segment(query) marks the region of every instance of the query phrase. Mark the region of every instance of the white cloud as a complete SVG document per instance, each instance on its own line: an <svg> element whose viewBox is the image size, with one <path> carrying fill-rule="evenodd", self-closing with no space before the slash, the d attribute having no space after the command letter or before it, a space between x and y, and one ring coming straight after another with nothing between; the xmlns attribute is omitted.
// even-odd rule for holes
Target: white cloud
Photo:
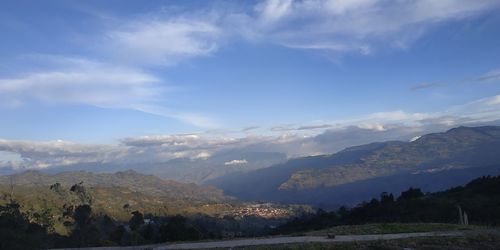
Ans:
<svg viewBox="0 0 500 250"><path fill-rule="evenodd" d="M207 159L212 155L209 152L203 151L199 153L192 158L196 159Z"/></svg>
<svg viewBox="0 0 500 250"><path fill-rule="evenodd" d="M455 123L461 122L464 120L470 120L473 122L483 122L491 120L493 118L500 119L500 95L496 95L489 97L473 101L460 105L455 106L448 109L442 113L442 116L452 117L456 120Z"/></svg>
<svg viewBox="0 0 500 250"><path fill-rule="evenodd" d="M247 164L248 162L247 160L243 159L241 160L235 160L229 161L224 163L224 165L228 166L239 165Z"/></svg>
<svg viewBox="0 0 500 250"><path fill-rule="evenodd" d="M151 64L170 65L187 58L210 55L220 47L224 40L241 38L249 40L278 44L292 48L322 50L342 52L353 52L365 55L370 54L381 44L406 49L411 43L437 24L473 17L500 5L496 0L447 0L443 1L423 0L419 1L379 0L268 0L260 1L250 8L221 8L221 4L211 9L203 9L192 12L165 12L151 13L142 18L126 21L121 25L105 32L102 49L103 53L111 51L122 60L147 65Z"/></svg>
<svg viewBox="0 0 500 250"><path fill-rule="evenodd" d="M144 20L132 21L117 29L109 31L106 35L104 49L111 51L118 57L133 63L169 65L177 63L179 60L191 57L208 55L216 50L218 46L217 41L221 34L219 28L206 19L174 17L163 20Z"/></svg>
<svg viewBox="0 0 500 250"><path fill-rule="evenodd" d="M17 102L18 106L26 100L33 99L50 103L75 103L86 104L100 107L123 108L133 108L137 105L155 100L164 89L160 84L160 80L149 74L133 68L121 67L100 62L81 59L69 58L59 58L59 63L65 63L64 67L58 67L54 69L40 72L30 73L14 78L0 79L0 96Z"/></svg>
<svg viewBox="0 0 500 250"><path fill-rule="evenodd" d="M172 159L183 158L195 160L209 160L213 157L228 154L251 152L275 152L284 153L289 157L297 157L301 156L333 153L347 147L378 141L397 140L407 141L417 136L432 132L439 132L461 125L471 126L489 124L497 124L500 117L500 96L492 96L430 114L416 113L406 113L401 111L370 114L349 120L335 121L330 124L326 123L288 127L286 131L271 131L271 135L263 136L253 136L246 134L240 137L208 133L146 136L121 139L120 144L114 145L82 144L64 141L49 141L45 142L0 140L0 152L9 152L10 157L0 155L0 166L19 168L46 168L76 164L111 164L123 166L133 166L140 170L143 167L154 166ZM228 166L244 164L245 158L234 158L221 162ZM16 161L11 160L12 155L19 155Z"/></svg>
<svg viewBox="0 0 500 250"><path fill-rule="evenodd" d="M279 0L273 1L261 1L249 8L200 10L192 13L182 12L166 12L150 13L137 19L123 20L123 24L109 28L101 35L87 39L99 42L93 46L95 54L91 60L68 56L58 58L56 63L51 59L53 65L37 71L31 70L14 77L4 77L0 79L0 104L4 107L18 107L31 100L60 104L75 103L108 108L126 108L174 118L201 127L213 128L220 125L213 118L195 111L173 110L160 104L158 100L164 98L167 88L160 77L146 70L152 66L175 64L188 58L211 55L227 40L243 38L247 40L278 44L292 48L350 52L370 54L380 42L404 47L436 24L447 21L458 20L471 17L498 6L500 2L493 0L448 0L442 1L424 0L418 1L376 0ZM493 71L477 80L481 81L496 79L499 72ZM389 118L374 116L372 120Z"/></svg>
<svg viewBox="0 0 500 250"><path fill-rule="evenodd" d="M388 130L383 126L385 125L379 124L374 124L364 123L366 124L362 124L358 125L359 128L371 130L376 131L383 131Z"/></svg>
<svg viewBox="0 0 500 250"><path fill-rule="evenodd" d="M198 127L207 128L214 128L219 127L219 123L213 118L202 114L192 113L177 113L169 115L183 121L188 122L186 123L192 124Z"/></svg>
<svg viewBox="0 0 500 250"><path fill-rule="evenodd" d="M375 0L333 0L329 1L325 1L326 9L338 15L342 15L348 13L346 12L352 11L358 9L365 8L369 7L373 5L378 2Z"/></svg>
<svg viewBox="0 0 500 250"><path fill-rule="evenodd" d="M397 122L412 121L424 119L430 116L430 114L422 113L409 113L399 110L401 111L385 112L379 112L371 114L365 117L365 119L370 120L376 121L393 122Z"/></svg>
<svg viewBox="0 0 500 250"><path fill-rule="evenodd" d="M168 98L167 93L169 89L160 77L146 69L152 65L171 65L187 58L208 55L217 49L217 43L220 33L219 28L212 24L205 18L186 18L179 16L173 16L166 19L143 18L124 22L123 26L108 30L103 37L93 37L98 43L92 47L98 52L88 59L79 57L65 56L37 55L45 63L36 70L30 69L16 76L0 78L0 106L14 108L33 101L55 104L82 104L95 106L103 108L118 108L131 109L162 116L173 118L198 127L209 128L217 127L218 123L212 117L189 110L174 110L161 103ZM24 56L25 64L33 66L32 56Z"/></svg>
<svg viewBox="0 0 500 250"><path fill-rule="evenodd" d="M61 57L52 61L53 67L35 72L31 71L18 76L0 79L0 105L15 107L33 99L44 102L60 104L75 103L108 108L127 108L175 118L200 127L217 127L218 123L204 114L174 110L162 106L157 100L165 97L167 89L161 78L145 70L152 65L171 65L187 58L210 55L220 47L222 38L234 36L287 46L292 48L341 51L355 51L369 55L377 42L381 42L404 47L433 26L442 22L468 18L498 6L499 2L492 0L399 1L373 0L306 0L300 1L284 0L280 1L262 1L246 11L214 10L189 15L174 13L167 17L144 18L127 21L121 26L105 31L100 40L98 59L86 59L71 57ZM280 132L290 132L314 130L320 133L326 129L351 126L380 132L389 130L387 123L417 126L430 123L450 126L470 121L484 121L498 116L498 106L500 98L496 96L452 108L444 112L429 114L398 111L377 113L342 121L334 121L329 124L317 124L276 128ZM251 143L281 144L285 141L296 141L300 139L282 136L274 139L267 138L227 139L224 143ZM203 153L197 148L186 153L177 151L161 154L166 158L180 155L194 157ZM477 79L481 81L498 79L498 71L493 71ZM194 139L182 138L183 142L198 143L209 148L215 146L210 142L200 142ZM311 144L303 143L304 147L292 150L298 155L305 147L312 148Z"/></svg>
<svg viewBox="0 0 500 250"><path fill-rule="evenodd" d="M18 167L31 168L44 168L54 166L66 165L76 163L96 162L113 161L119 157L120 153L118 149L112 146L106 145L92 145L80 144L64 141L48 141L44 142L22 141L17 141L0 139L0 151L4 151L14 153L19 156L23 163L17 164Z"/></svg>
<svg viewBox="0 0 500 250"><path fill-rule="evenodd" d="M162 105L161 101L168 97L170 87L161 81L161 79L152 74L138 68L113 64L81 58L42 56L48 63L47 68L42 71L28 73L14 78L0 78L0 105L4 107L15 108L33 100L53 104L82 104L105 108L118 108L131 109L148 113L177 119L197 127L210 128L218 126L217 122L212 118L205 115L191 112L172 110Z"/></svg>
<svg viewBox="0 0 500 250"><path fill-rule="evenodd" d="M268 24L264 27L255 26L263 39L294 48L334 50L335 51L350 51L371 54L372 44L383 43L395 47L405 48L429 29L442 22L469 18L499 5L498 1L491 0L465 1L457 0L435 1L431 0L413 1L359 0L304 0L300 1L264 1L257 5L257 23Z"/></svg>
<svg viewBox="0 0 500 250"><path fill-rule="evenodd" d="M500 95L498 95L493 97L492 97L485 100L486 103L491 106L500 104Z"/></svg>
<svg viewBox="0 0 500 250"><path fill-rule="evenodd" d="M273 23L281 19L291 12L291 8L292 6L293 0L268 0L260 3L255 6L255 10L259 13L259 17L261 21L268 25Z"/></svg>

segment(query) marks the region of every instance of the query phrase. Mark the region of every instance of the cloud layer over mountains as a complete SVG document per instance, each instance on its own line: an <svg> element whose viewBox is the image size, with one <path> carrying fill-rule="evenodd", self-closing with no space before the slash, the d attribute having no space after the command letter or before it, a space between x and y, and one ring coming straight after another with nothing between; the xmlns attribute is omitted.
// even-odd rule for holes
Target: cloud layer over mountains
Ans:
<svg viewBox="0 0 500 250"><path fill-rule="evenodd" d="M420 113L415 105L411 111L401 110L407 99L387 110L387 105L379 112L333 120L325 120L295 124L277 124L271 127L262 127L268 117L260 116L261 108L254 108L255 124L239 123L251 127L229 131L211 114L220 112L220 107L198 113L207 103L190 104L211 94L210 99L223 99L218 95L202 92L217 84L218 79L198 80L208 82L200 95L173 102L169 101L171 90L181 86L169 81L167 68L176 66L185 61L214 55L226 47L237 51L239 43L265 45L272 49L285 47L291 51L319 51L328 56L350 54L365 58L380 49L387 48L404 51L425 34L445 23L470 20L500 7L499 0L425 0L413 1L379 0L268 0L249 2L223 1L219 4L200 5L195 8L171 6L140 14L132 10L127 16L112 16L92 14L82 21L93 29L66 28L78 31L78 40L69 33L61 36L81 41L70 44L72 49L52 50L57 52L40 52L35 48L19 54L13 62L2 62L0 66L8 73L0 75L0 108L13 109L23 106L36 106L40 103L57 106L81 105L109 109L126 109L171 118L205 132L174 135L149 135L119 139L115 144L85 144L61 140L49 141L27 141L0 139L0 167L16 169L41 169L82 164L104 165L108 164L148 166L176 159L207 160L217 155L239 152L279 152L291 157L334 153L346 147L377 141L406 140L425 133L442 131L460 125L479 125L493 123L500 119L500 95L488 92L467 96L459 95L452 103L465 103L433 112ZM354 95L379 88L384 82L372 82L370 77L365 84L354 87L353 98L337 106L333 104L312 106L298 119L294 109L286 106L293 113L283 121L304 120L320 108L360 112L346 107L352 102L370 103ZM484 75L477 76L463 84L496 84L500 77L499 69L490 68ZM282 93L289 81L284 78L270 94L268 105L293 99ZM435 83L430 75L429 82L425 81L412 87L413 93L450 84ZM221 161L222 166L243 167L252 160L238 157ZM252 106L261 92L269 90L256 88L250 101L234 107L235 112L243 113L237 106ZM323 92L339 92L343 96L343 79L336 86L329 78L323 85L334 85ZM246 95L245 91L238 93L228 91L228 96ZM319 117L328 117L329 112L317 112ZM261 82L267 75L263 73L263 77L252 81ZM224 106L229 106L230 101L221 101ZM92 26L88 19L96 22L98 26ZM365 73L352 71L352 76ZM472 99L492 95L476 101ZM333 99L328 94L324 99ZM374 99L373 108L378 108ZM234 119L227 116L226 121ZM232 85L242 84L235 81ZM302 87L296 91L302 93Z"/></svg>
<svg viewBox="0 0 500 250"><path fill-rule="evenodd" d="M122 164L126 165L135 164L143 166L160 163L179 158L195 160L205 160L217 154L230 154L236 152L276 152L286 154L288 158L303 156L334 153L347 147L378 141L399 140L409 140L413 137L432 132L439 132L455 126L464 125L472 126L477 125L496 124L500 115L500 96L494 96L454 107L447 110L433 114L427 114L419 113L411 114L400 111L370 114L365 116L337 122L322 122L318 124L280 126L279 130L274 127L265 131L261 128L256 128L239 134L209 131L195 134L144 136L121 139L117 145L85 144L63 141L52 141L38 142L32 141L0 140L0 151L16 154L21 159L15 160L0 160L0 166L19 169L30 168L45 168L65 166L85 163L98 164ZM221 163L221 165L245 165L251 159L244 159L234 158Z"/></svg>

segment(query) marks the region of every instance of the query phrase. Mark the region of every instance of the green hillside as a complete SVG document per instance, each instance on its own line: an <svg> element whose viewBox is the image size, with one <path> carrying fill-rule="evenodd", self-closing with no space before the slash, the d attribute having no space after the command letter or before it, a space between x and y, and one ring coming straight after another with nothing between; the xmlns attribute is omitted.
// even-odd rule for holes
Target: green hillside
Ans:
<svg viewBox="0 0 500 250"><path fill-rule="evenodd" d="M54 174L48 174L36 171L28 171L18 174L6 176L0 176L0 185L10 185L10 183L17 186L32 187L47 187L53 184L59 183L64 186L70 186L81 182L84 186L91 187L106 187L110 188L115 187L123 187L133 192L136 192L157 197L163 197L171 199L196 200L212 202L221 201L228 199L223 194L222 190L209 186L199 186L195 184L187 184L169 180L162 179L153 175L148 175L140 174L131 170L126 171L113 173L102 173L98 174L84 171L72 172L65 172Z"/></svg>
<svg viewBox="0 0 500 250"><path fill-rule="evenodd" d="M230 198L226 197L220 189L207 186L202 187L194 184L187 184L166 180L150 175L144 175L131 171L119 172L112 174L96 174L88 172L65 172L51 175L35 171L27 171L22 173L8 176L0 176L0 203L7 203L11 196L22 205L22 211L49 211L54 217L61 217L66 206L91 203L95 213L102 213L118 220L129 220L130 212L136 210L151 214L162 215L187 214L199 214L217 215L231 209ZM76 184L83 188L88 196L83 198L74 192L70 191L71 187ZM55 227L64 233L64 228L57 222ZM56 218L56 222L61 218Z"/></svg>

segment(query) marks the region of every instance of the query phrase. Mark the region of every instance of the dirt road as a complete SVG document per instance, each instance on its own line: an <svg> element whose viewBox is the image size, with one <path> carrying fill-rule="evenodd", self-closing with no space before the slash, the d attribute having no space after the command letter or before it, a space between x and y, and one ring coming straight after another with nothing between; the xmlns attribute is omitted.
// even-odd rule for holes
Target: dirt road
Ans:
<svg viewBox="0 0 500 250"><path fill-rule="evenodd" d="M295 243L318 242L343 242L360 241L383 240L417 237L438 236L460 236L464 234L461 232L426 232L422 233L413 233L391 234L367 235L350 235L336 236L335 239L330 239L320 236L309 236L287 237L278 237L270 238L252 239L221 241L208 242L190 243L174 244L161 246L157 246L152 249L193 249L216 248L226 248L247 246L280 244Z"/></svg>
<svg viewBox="0 0 500 250"><path fill-rule="evenodd" d="M186 243L162 244L127 247L108 247L86 248L84 249L93 250L113 250L122 249L135 250L152 249L156 250L171 249L195 249L218 248L226 248L250 246L296 243L319 242L348 242L361 241L384 240L435 236L445 237L454 236L463 236L464 232L454 231L449 232L433 232L411 233L387 234L361 235L340 235L335 237L335 239L330 239L326 237L318 236L277 237L233 240Z"/></svg>

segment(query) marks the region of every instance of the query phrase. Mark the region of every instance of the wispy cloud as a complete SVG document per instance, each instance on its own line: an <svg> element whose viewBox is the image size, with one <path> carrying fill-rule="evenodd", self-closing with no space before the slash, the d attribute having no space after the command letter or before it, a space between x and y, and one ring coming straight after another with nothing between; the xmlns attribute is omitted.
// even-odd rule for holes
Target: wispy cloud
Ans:
<svg viewBox="0 0 500 250"><path fill-rule="evenodd" d="M418 91L426 89L431 89L441 87L450 87L455 86L458 84L476 84L490 82L495 82L500 80L500 69L494 69L482 74L471 77L459 79L452 81L444 82L438 81L440 82L423 82L416 84L412 85L410 88L411 91Z"/></svg>
<svg viewBox="0 0 500 250"><path fill-rule="evenodd" d="M104 108L115 108L130 109L176 119L198 127L209 128L218 126L217 122L212 118L205 115L187 111L175 110L165 107L162 103L167 97L173 87L163 82L159 77L139 68L90 60L84 58L43 56L48 62L44 70L24 74L14 78L0 78L0 106L13 108L21 106L34 100L51 104L78 104L89 105Z"/></svg>
<svg viewBox="0 0 500 250"><path fill-rule="evenodd" d="M307 130L324 129L330 128L333 126L330 124L322 124L318 125L315 125L301 126L296 129L298 130Z"/></svg>
<svg viewBox="0 0 500 250"><path fill-rule="evenodd" d="M285 17L291 14L293 5L293 0L281 0L277 1L265 1L258 3L255 7L256 12L259 13L259 17L260 21L267 25L273 24L278 21L282 20Z"/></svg>
<svg viewBox="0 0 500 250"><path fill-rule="evenodd" d="M214 52L218 47L218 40L222 33L222 31L208 19L204 19L195 17L188 18L184 17L169 17L164 19L149 19L132 21L123 26L115 30L111 30L105 34L104 41L103 50L109 51L121 60L125 60L131 63L148 64L171 65L185 59L200 56L205 56Z"/></svg>
<svg viewBox="0 0 500 250"><path fill-rule="evenodd" d="M476 78L475 81L478 82L495 81L500 80L500 69L496 69L498 70L495 70L488 72L485 74Z"/></svg>
<svg viewBox="0 0 500 250"><path fill-rule="evenodd" d="M248 126L250 127L243 128L241 131L243 132L247 132L261 128L258 126Z"/></svg>
<svg viewBox="0 0 500 250"><path fill-rule="evenodd" d="M257 5L256 12L257 19L255 23L260 24L255 29L260 29L261 37L269 41L293 48L316 49L361 52L369 55L374 44L384 43L394 47L407 47L415 40L435 25L446 21L458 20L471 17L498 6L498 2L493 0L467 1L452 0L448 1L394 1L372 0L333 0L273 1L262 1Z"/></svg>
<svg viewBox="0 0 500 250"><path fill-rule="evenodd" d="M424 82L416 84L412 86L411 86L410 90L414 91L426 89L436 88L442 86L442 84L438 83L433 83Z"/></svg>
<svg viewBox="0 0 500 250"><path fill-rule="evenodd" d="M357 0L278 0L274 1L260 1L250 7L230 9L208 8L189 13L185 11L148 13L129 20L113 20L116 25L104 26L99 34L81 34L89 41L98 41L90 49L93 53L84 58L69 54L62 57L59 63L37 70L27 67L24 72L14 76L0 78L0 105L14 107L22 105L34 100L51 103L76 103L108 108L126 108L175 118L200 127L218 127L218 123L212 116L192 110L174 110L157 100L164 98L168 88L162 75L152 73L151 68L175 65L187 59L214 54L220 47L235 40L276 44L292 48L370 54L381 44L397 47L407 47L436 24L473 17L500 5L499 1L491 0L463 1L459 0L436 1ZM494 71L476 80L483 81L498 79L498 72ZM433 84L420 84L413 89L429 88Z"/></svg>
<svg viewBox="0 0 500 250"><path fill-rule="evenodd" d="M29 100L36 100L55 104L68 103L84 104L107 108L135 108L143 103L155 101L166 89L161 85L161 80L154 76L138 69L113 65L97 61L93 61L79 58L69 58L57 57L55 62L56 66L51 69L38 72L28 73L15 78L8 78L0 79L0 97L15 101L20 105Z"/></svg>
<svg viewBox="0 0 500 250"><path fill-rule="evenodd" d="M280 132L293 131L298 129L293 125L277 125L279 126L274 126L269 129L272 131L276 132Z"/></svg>
<svg viewBox="0 0 500 250"><path fill-rule="evenodd" d="M209 55L217 50L221 30L204 14L197 15L181 13L173 14L160 12L129 20L121 20L121 25L111 25L98 35L82 34L82 40L93 41L88 49L93 52L84 57L69 54L60 56L48 55L36 55L38 62L33 62L33 56L27 55L19 56L23 61L16 71L21 72L17 75L0 78L0 106L14 108L36 101L60 105L69 104L82 104L105 108L118 108L131 109L176 119L200 128L212 128L219 125L214 118L196 111L174 109L164 104L174 83L165 84L164 76L159 76L155 70L150 69L154 66L171 66L190 58ZM115 24L120 23L119 20L113 20Z"/></svg>
<svg viewBox="0 0 500 250"><path fill-rule="evenodd" d="M368 55L381 44L389 47L406 48L437 24L473 17L500 5L496 0L462 1L458 0L438 1L356 0L265 0L247 8L223 8L219 5L189 12L164 12L151 13L138 19L125 21L124 24L107 31L103 39L103 51L112 51L122 59L148 64L170 65L187 58L210 55L223 45L235 39L242 39L282 45L290 48L362 53Z"/></svg>

